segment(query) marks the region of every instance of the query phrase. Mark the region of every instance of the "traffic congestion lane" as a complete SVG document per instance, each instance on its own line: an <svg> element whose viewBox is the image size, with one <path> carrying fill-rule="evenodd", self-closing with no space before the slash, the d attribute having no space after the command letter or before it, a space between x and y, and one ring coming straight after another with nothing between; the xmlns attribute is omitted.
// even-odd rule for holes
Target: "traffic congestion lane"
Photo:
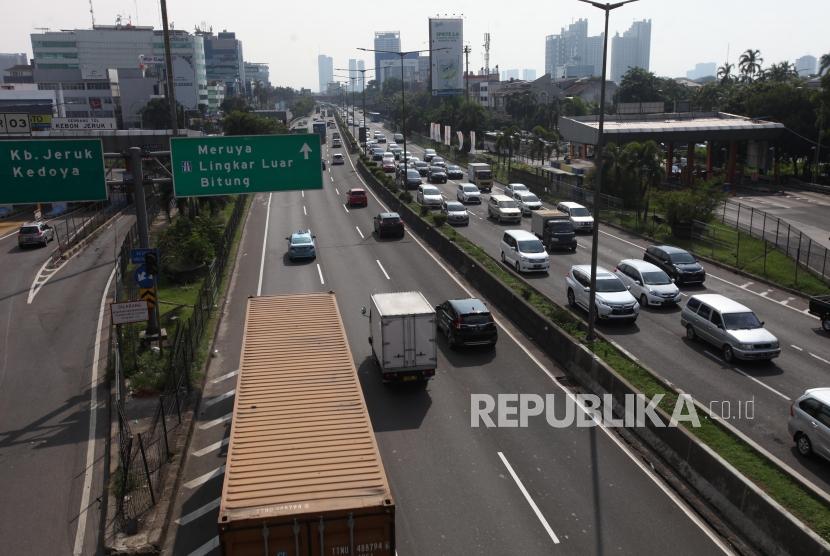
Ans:
<svg viewBox="0 0 830 556"><path fill-rule="evenodd" d="M677 310L667 312L644 309L635 326L607 326L602 330L627 351L712 408L775 455L824 489L830 491L830 471L820 463L802 458L796 452L786 429L789 403L805 389L824 384L829 358L824 356L823 336L812 318L765 292L760 293L733 281L741 278L720 268L709 269L708 285L704 288L688 289L685 294L712 292L714 282L718 284L717 292L755 309L781 341L783 356L771 363L727 364L721 359L717 348L684 340ZM540 276L528 277L539 289L564 306L567 302L563 277L572 264L589 264L590 236L578 236L580 249L575 254L559 253L551 254L550 280ZM477 218L472 218L470 227L459 230L498 259L500 252L499 243L503 229L520 228L530 230L529 218L524 218L521 225L500 225L494 222L476 226L487 217L486 206L467 206ZM601 231L599 264L611 270L622 258L641 258L645 242L629 234L612 229L613 233ZM454 199L457 182L439 186L446 197ZM677 357L681 346L690 351L681 357ZM807 336L799 331L812 324ZM415 153L423 150L409 148Z"/></svg>
<svg viewBox="0 0 830 556"><path fill-rule="evenodd" d="M507 336L502 336L494 358L489 362L486 352L458 353L446 350L442 339L438 366L444 368L428 389L429 400L417 399L401 414L401 400L379 384L376 367L370 362L368 344L353 346L364 384L385 461L389 452L406 469L440 469L430 484L413 483L411 473L402 472L395 466L389 470L400 507L433 507L436 500L448 499L448 493L482 490L480 485L445 469L461 446L464 454L475 454L459 460L455 470L489 468L492 456L516 437L516 467L532 470L538 483L532 490L546 501L539 508L553 507L555 519L573 515L575 520L564 527L576 550L594 552L603 541L637 545L628 535L633 523L626 524L626 516L617 514L618 501L615 489L606 489L604 481L634 484L638 492L658 497L659 512L688 523L685 515L649 481L606 436L595 440L596 445L588 446L586 436L578 429L562 431L539 427L521 431L505 430L503 438L499 438L501 431L471 429L469 425L469 392L491 393L528 392L553 393L561 401L565 394L553 387L549 377ZM412 241L382 243L393 287L382 291L421 290L432 303L448 298L466 296L443 271L434 269L419 246ZM368 293L339 295L345 289L365 284L363 275L354 280L333 271L332 277L350 337L366 337L368 325L360 314L360 307L368 304ZM404 522L425 530L436 527L434 522L420 514L414 516L403 515ZM584 448L585 456L577 456L574 468L560 469L572 456L563 455L561 446ZM591 453L599 454L597 476L582 473L593 464L577 461ZM619 529L604 523L592 530L590 523L597 513L602 516L607 514ZM478 501L470 507L504 507L504 500L497 498ZM341 250L345 269L372 266L355 264L355 257ZM490 450L469 443L471 433L481 443L491 443L490 435L498 438ZM344 177L349 186L361 186L352 172L346 172ZM687 532L694 538L701 532L693 525ZM649 547L660 546L661 539L650 539ZM417 553L436 553L420 545ZM602 500L599 512L594 504L597 498ZM578 520L582 523L579 530L571 530ZM335 171L335 184L342 182ZM665 547L675 542L667 537ZM570 512L565 514L562 505L567 505ZM487 542L498 542L498 535ZM642 502L646 508L654 502ZM581 533L586 526L590 534ZM576 499L579 503L562 502ZM399 429L409 432L402 436Z"/></svg>

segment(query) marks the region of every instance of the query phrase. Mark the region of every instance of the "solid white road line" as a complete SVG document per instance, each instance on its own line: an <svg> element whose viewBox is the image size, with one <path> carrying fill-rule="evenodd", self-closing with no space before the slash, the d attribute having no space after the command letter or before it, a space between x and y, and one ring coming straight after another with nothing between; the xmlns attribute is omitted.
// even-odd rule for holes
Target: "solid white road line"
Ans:
<svg viewBox="0 0 830 556"><path fill-rule="evenodd" d="M528 503L555 544L559 544L560 542L544 516L525 488L523 484L502 452L496 452Z"/></svg>
<svg viewBox="0 0 830 556"><path fill-rule="evenodd" d="M359 227L355 226L355 228L360 236L362 238L360 239L365 239L365 237L361 230L360 231Z"/></svg>
<svg viewBox="0 0 830 556"><path fill-rule="evenodd" d="M801 347L794 345L789 346L799 351L803 351L803 349Z"/></svg>
<svg viewBox="0 0 830 556"><path fill-rule="evenodd" d="M390 278L388 274L379 260L376 260L377 263L380 268L380 269L388 281Z"/></svg>
<svg viewBox="0 0 830 556"><path fill-rule="evenodd" d="M211 380L211 384L216 384L223 381L235 376L238 375L239 371L238 368L237 370L227 373Z"/></svg>
<svg viewBox="0 0 830 556"><path fill-rule="evenodd" d="M339 191L336 187L335 189L336 193L339 197L340 193Z"/></svg>
<svg viewBox="0 0 830 556"><path fill-rule="evenodd" d="M705 534L726 554L731 554L730 550L680 497L672 490L657 476L655 471L644 464L636 454L603 424L599 422L599 427L607 436L678 508ZM512 332L496 321L497 326L502 330L549 379L580 407L585 413L590 414L582 403L577 399L575 395L558 381L550 370L524 346ZM410 237L469 297L475 297L471 291L446 267L442 261L421 242L413 233ZM364 185L367 191L385 211L390 210L375 194L358 172L357 177ZM351 157L347 157L354 171L357 172Z"/></svg>
<svg viewBox="0 0 830 556"><path fill-rule="evenodd" d="M193 456L199 457L203 456L219 449L225 446L229 443L229 439L227 437L219 441L213 443L199 450L192 452Z"/></svg>
<svg viewBox="0 0 830 556"><path fill-rule="evenodd" d="M206 430L215 426L221 424L231 421L232 417L232 413L228 413L222 417L208 421L204 423L199 425L199 430Z"/></svg>
<svg viewBox="0 0 830 556"><path fill-rule="evenodd" d="M321 268L319 263L316 264L321 285L323 285L325 284Z"/></svg>
<svg viewBox="0 0 830 556"><path fill-rule="evenodd" d="M305 205L303 205L303 209L304 215L308 215L307 209Z"/></svg>
<svg viewBox="0 0 830 556"><path fill-rule="evenodd" d="M731 366L731 369L745 377L750 379L766 389L787 401L792 401L789 397L772 387L746 373L737 367ZM703 352L705 354L714 360L723 364L729 364L720 357L706 350Z"/></svg>
<svg viewBox="0 0 830 556"><path fill-rule="evenodd" d="M205 402L204 406L207 408L212 406L222 401L232 397L235 395L236 389L232 389L216 397L212 398Z"/></svg>
<svg viewBox="0 0 830 556"><path fill-rule="evenodd" d="M207 473L195 478L190 481L185 483L182 485L184 488L191 489L198 487L216 477L223 475L225 471L225 465L222 465L217 468Z"/></svg>
<svg viewBox="0 0 830 556"><path fill-rule="evenodd" d="M830 361L819 356L811 352L809 352L809 355L814 358L826 364L830 365Z"/></svg>
<svg viewBox="0 0 830 556"><path fill-rule="evenodd" d="M345 204L342 205L344 209L348 214L350 212L346 205Z"/></svg>
<svg viewBox="0 0 830 556"><path fill-rule="evenodd" d="M267 238L269 227L272 193L269 193L266 214L265 226L263 236L263 242L257 289L257 294L259 297L262 293L262 286L267 243Z"/></svg>
<svg viewBox="0 0 830 556"><path fill-rule="evenodd" d="M303 199L304 197L304 190L301 190L301 195Z"/></svg>
<svg viewBox="0 0 830 556"><path fill-rule="evenodd" d="M216 499L193 511L174 521L179 525L185 525L212 511L220 506L221 498L216 498Z"/></svg>
<svg viewBox="0 0 830 556"><path fill-rule="evenodd" d="M187 556L205 556L212 551L220 546L220 542L218 536L215 536L209 541L198 548L192 552Z"/></svg>
<svg viewBox="0 0 830 556"><path fill-rule="evenodd" d="M90 400L88 438L87 443L84 478L74 546L73 555L80 556L84 553L84 544L92 481L94 469L98 403L97 394L101 340L101 335L104 319L107 312L107 298L110 287L116 273L116 268L113 268L109 276L102 294L96 331L90 382Z"/></svg>
<svg viewBox="0 0 830 556"><path fill-rule="evenodd" d="M640 360L629 351L624 348L617 342L613 340L610 340L610 343L613 345L623 353L636 362Z"/></svg>

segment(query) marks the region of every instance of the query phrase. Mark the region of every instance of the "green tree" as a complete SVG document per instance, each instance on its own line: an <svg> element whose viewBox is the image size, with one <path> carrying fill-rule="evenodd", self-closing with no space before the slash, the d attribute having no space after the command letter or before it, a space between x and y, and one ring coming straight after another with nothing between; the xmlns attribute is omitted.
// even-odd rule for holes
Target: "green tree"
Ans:
<svg viewBox="0 0 830 556"><path fill-rule="evenodd" d="M734 65L727 62L723 62L725 63L717 69L717 77L720 81L720 85L725 85L732 82L734 79L733 71L734 69Z"/></svg>
<svg viewBox="0 0 830 556"><path fill-rule="evenodd" d="M250 108L246 101L240 96L233 96L224 99L220 105L220 109L226 114L229 114L233 112L246 112L250 111Z"/></svg>
<svg viewBox="0 0 830 556"><path fill-rule="evenodd" d="M295 117L310 115L314 108L314 99L308 96L300 96L293 100L290 106L290 110Z"/></svg>
<svg viewBox="0 0 830 556"><path fill-rule="evenodd" d="M633 67L629 69L623 76L615 96L616 102L628 103L633 102L652 102L662 100L662 96L660 91L662 84L660 79L653 73L642 68Z"/></svg>
<svg viewBox="0 0 830 556"><path fill-rule="evenodd" d="M823 75L830 67L830 53L822 55L819 62L819 75Z"/></svg>
<svg viewBox="0 0 830 556"><path fill-rule="evenodd" d="M267 117L259 116L249 112L235 111L225 115L222 121L223 129L226 135L254 135L283 134L288 132L287 128L279 121Z"/></svg>
<svg viewBox="0 0 830 556"><path fill-rule="evenodd" d="M748 49L740 56L738 64L742 79L743 82L752 82L756 76L759 76L762 70L763 57L762 58L759 50Z"/></svg>
<svg viewBox="0 0 830 556"><path fill-rule="evenodd" d="M146 129L172 129L169 104L166 98L153 98L139 111L141 117L142 127ZM184 127L183 114L183 109L181 105L177 103L179 127Z"/></svg>
<svg viewBox="0 0 830 556"><path fill-rule="evenodd" d="M799 78L794 65L787 61L783 61L778 64L773 64L761 73L760 78L769 81L777 81L781 82Z"/></svg>

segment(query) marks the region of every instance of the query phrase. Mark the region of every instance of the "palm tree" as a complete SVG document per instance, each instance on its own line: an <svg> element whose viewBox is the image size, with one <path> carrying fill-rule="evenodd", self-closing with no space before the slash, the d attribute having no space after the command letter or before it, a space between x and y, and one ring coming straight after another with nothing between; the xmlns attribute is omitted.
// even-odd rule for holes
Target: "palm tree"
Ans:
<svg viewBox="0 0 830 556"><path fill-rule="evenodd" d="M768 68L761 72L761 79L782 82L793 78L797 78L798 74L794 65L786 61L784 61L777 64L773 64Z"/></svg>
<svg viewBox="0 0 830 556"><path fill-rule="evenodd" d="M761 72L761 64L763 63L763 59L760 55L760 50L747 49L739 58L739 66L743 81L747 82L751 82L755 76Z"/></svg>
<svg viewBox="0 0 830 556"><path fill-rule="evenodd" d="M830 69L830 52L821 56L819 64L819 75L822 75L826 70Z"/></svg>
<svg viewBox="0 0 830 556"><path fill-rule="evenodd" d="M720 80L720 84L726 84L732 81L734 77L732 74L735 65L725 62L717 71L717 76Z"/></svg>

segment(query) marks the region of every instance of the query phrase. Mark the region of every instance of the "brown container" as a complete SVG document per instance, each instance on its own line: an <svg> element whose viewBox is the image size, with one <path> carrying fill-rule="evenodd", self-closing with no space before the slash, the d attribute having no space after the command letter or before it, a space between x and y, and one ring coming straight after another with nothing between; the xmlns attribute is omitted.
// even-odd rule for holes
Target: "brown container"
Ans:
<svg viewBox="0 0 830 556"><path fill-rule="evenodd" d="M394 505L334 294L330 293L249 297L218 525L222 548L225 556L272 555L290 556L331 555L388 556L395 554Z"/></svg>

